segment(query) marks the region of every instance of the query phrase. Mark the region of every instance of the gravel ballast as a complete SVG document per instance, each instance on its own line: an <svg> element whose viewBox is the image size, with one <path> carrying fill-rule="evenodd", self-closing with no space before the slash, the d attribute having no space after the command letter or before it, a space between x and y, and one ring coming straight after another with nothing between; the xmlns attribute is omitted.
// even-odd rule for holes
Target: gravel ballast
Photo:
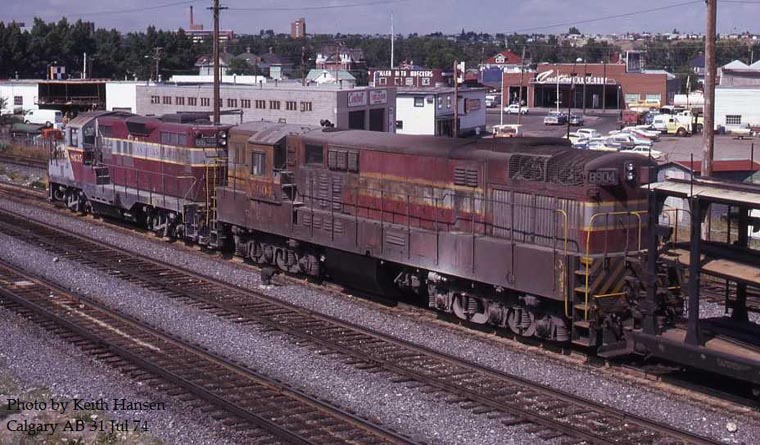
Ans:
<svg viewBox="0 0 760 445"><path fill-rule="evenodd" d="M211 445L240 443L241 437L201 415L194 415L182 405L156 394L141 383L130 379L107 367L95 362L75 348L8 310L0 308L0 324L3 328L0 338L0 367L20 388L12 393L0 394L2 404L7 406L7 399L27 393L26 402L46 402L49 406L51 398L70 401L75 398L94 401L102 398L109 402L115 398L122 399L162 402L166 404L166 410L143 411L113 411L113 405L106 411L87 411L85 421L109 418L116 420L131 420L143 419L147 422L148 432L139 434L143 438L127 437L127 443L156 443L150 438L157 438L165 443ZM18 440L26 433L5 431L8 420L4 420L0 443L11 443L4 439ZM68 407L63 418L57 420L61 435L66 420L77 417L80 413ZM23 412L24 416L33 414L43 416L50 414L38 411ZM33 400L28 398L30 393L39 395ZM83 432L88 439L93 439L92 435ZM72 443L77 443L69 434ZM82 443L96 443L86 440ZM89 418L94 413L95 419Z"/></svg>
<svg viewBox="0 0 760 445"><path fill-rule="evenodd" d="M513 350L451 328L401 315L397 312L382 310L363 302L298 285L289 284L267 290L270 294L287 301L401 338L419 343L482 365L530 379L610 405L629 412L673 425L729 443L752 443L756 437L760 437L760 426L750 417L726 415L700 407L687 400L610 378L602 371L586 367L574 367L536 354ZM45 220L72 231L107 240L115 245L198 271L243 287L259 288L259 278L255 269L230 262L221 262L209 257L164 243L159 243L83 220L16 203L0 200L0 207L23 212L31 218ZM393 415L400 417L417 415L417 411L424 408L419 405L420 395L415 395L407 404L394 405ZM440 434L460 425L437 411L442 420L435 432ZM457 443L458 433L448 437L431 436L444 443ZM389 394L402 393L407 390L400 385L389 385ZM20 260L30 256L28 247L15 246L23 251L16 253ZM726 431L726 424L730 422L737 423L738 431L732 435ZM212 323L214 318L197 312L194 319ZM219 338L219 332L205 331L200 336ZM234 351L234 338L230 338L226 350ZM308 361L311 372L319 372L319 367ZM122 300L147 291L135 290ZM197 327L197 322L189 318L184 323ZM302 378L301 373L291 371L294 378ZM347 376L357 371L346 369ZM246 328L252 331L244 334L253 337L253 329ZM172 308L180 314L183 308ZM49 263L42 268L51 269ZM469 416L477 421L482 418ZM115 286L112 282L103 286Z"/></svg>
<svg viewBox="0 0 760 445"><path fill-rule="evenodd" d="M9 262L92 297L183 338L243 363L269 376L291 383L310 393L324 395L340 406L347 407L372 419L380 419L383 424L417 439L442 443L491 443L502 441L506 443L543 442L531 435L519 432L524 428L509 428L484 416L478 416L417 390L392 383L384 376L363 371L321 355L317 351L297 347L283 335L262 332L255 328L229 322L194 308L185 306L163 296L112 277L106 276L67 259L54 260L54 256L35 247L0 233L0 243L7 247L0 256Z"/></svg>

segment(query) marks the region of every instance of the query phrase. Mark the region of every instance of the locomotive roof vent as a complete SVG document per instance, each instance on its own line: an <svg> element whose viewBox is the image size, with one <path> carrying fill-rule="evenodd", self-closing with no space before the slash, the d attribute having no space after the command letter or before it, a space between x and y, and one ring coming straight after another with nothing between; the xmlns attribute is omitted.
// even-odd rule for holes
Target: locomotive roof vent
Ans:
<svg viewBox="0 0 760 445"><path fill-rule="evenodd" d="M178 112L174 114L164 114L159 117L162 122L179 123L210 123L210 117L209 113L199 112Z"/></svg>

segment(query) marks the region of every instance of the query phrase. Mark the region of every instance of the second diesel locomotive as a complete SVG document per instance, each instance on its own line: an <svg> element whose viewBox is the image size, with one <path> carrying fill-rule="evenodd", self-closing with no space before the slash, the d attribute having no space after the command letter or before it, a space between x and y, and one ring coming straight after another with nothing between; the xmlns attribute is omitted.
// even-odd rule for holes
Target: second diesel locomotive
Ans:
<svg viewBox="0 0 760 445"><path fill-rule="evenodd" d="M193 239L214 248L226 245L253 262L315 277L330 276L362 288L402 290L426 299L429 306L477 324L488 324L508 328L520 335L588 346L605 355L628 354L633 346L627 333L638 326L645 227L646 197L640 186L654 179L655 163L641 155L574 150L562 139L464 140L257 122L230 127L214 126L179 117L149 118L113 113L82 116L69 125L65 145L50 167L51 199L66 201L77 210L124 215L165 235ZM682 309L681 298L664 291L657 312L665 324ZM167 174L172 178L193 177L184 190L158 186ZM94 130L91 149L70 132L91 125ZM138 185L140 174L153 178ZM111 170L106 181L98 171Z"/></svg>

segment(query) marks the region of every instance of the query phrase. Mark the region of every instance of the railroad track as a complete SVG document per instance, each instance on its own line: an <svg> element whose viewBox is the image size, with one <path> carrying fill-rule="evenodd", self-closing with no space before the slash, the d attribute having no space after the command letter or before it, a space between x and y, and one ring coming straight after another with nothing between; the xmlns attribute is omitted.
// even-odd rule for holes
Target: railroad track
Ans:
<svg viewBox="0 0 760 445"><path fill-rule="evenodd" d="M48 162L46 160L21 156L19 155L11 155L3 153L0 153L0 163L10 164L47 170L48 166Z"/></svg>
<svg viewBox="0 0 760 445"><path fill-rule="evenodd" d="M273 443L316 444L408 444L410 440L393 432L326 403L312 396L213 354L82 296L72 294L56 286L29 275L0 260L0 301L4 306L28 317L99 359L155 386L157 382L170 396L189 396L200 401L212 418L247 435L249 439L258 441L275 439Z"/></svg>
<svg viewBox="0 0 760 445"><path fill-rule="evenodd" d="M344 357L346 362L371 372L387 372L395 382L445 397L447 401L478 414L497 419L507 425L532 424L528 430L545 439L562 438L572 443L623 444L713 444L711 440L659 423L577 397L542 385L466 362L451 356L276 300L263 293L241 289L185 269L167 265L147 257L122 250L79 235L70 234L3 210L0 214L0 231L127 281L147 288L237 323L254 323L267 329L287 333L298 345L309 344L329 353Z"/></svg>
<svg viewBox="0 0 760 445"><path fill-rule="evenodd" d="M723 305L726 301L727 284L723 281L711 278L701 277L700 282L700 294L705 300ZM760 313L760 293L750 287L747 291L747 298L746 302L748 311L753 312ZM728 287L728 295L733 297L730 301L734 301L736 294L736 286L733 284Z"/></svg>

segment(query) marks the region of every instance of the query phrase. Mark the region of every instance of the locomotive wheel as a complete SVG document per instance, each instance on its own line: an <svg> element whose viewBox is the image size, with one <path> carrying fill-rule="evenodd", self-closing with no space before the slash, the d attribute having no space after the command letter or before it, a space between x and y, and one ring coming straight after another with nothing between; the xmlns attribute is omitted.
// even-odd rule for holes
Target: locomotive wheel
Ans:
<svg viewBox="0 0 760 445"><path fill-rule="evenodd" d="M509 312L507 319L507 324L513 332L521 336L528 337L532 337L536 332L536 326L535 315L525 307L515 306Z"/></svg>

